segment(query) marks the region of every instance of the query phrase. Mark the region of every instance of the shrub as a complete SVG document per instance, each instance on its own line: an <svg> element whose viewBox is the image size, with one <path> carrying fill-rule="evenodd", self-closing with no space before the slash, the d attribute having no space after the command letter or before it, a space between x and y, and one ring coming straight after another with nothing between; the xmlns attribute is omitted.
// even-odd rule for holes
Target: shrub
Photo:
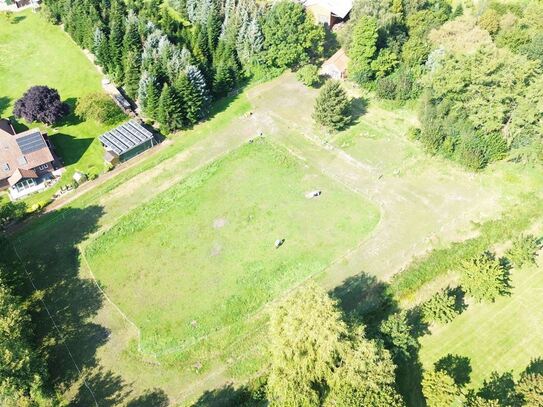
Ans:
<svg viewBox="0 0 543 407"><path fill-rule="evenodd" d="M110 97L100 92L96 92L87 95L78 100L75 111L76 115L86 120L91 119L104 124L113 124L119 122L125 117L123 113Z"/></svg>
<svg viewBox="0 0 543 407"><path fill-rule="evenodd" d="M304 66L297 71L296 75L297 79L305 85L311 87L317 86L320 82L320 77L318 71L318 67L314 65L309 64Z"/></svg>
<svg viewBox="0 0 543 407"><path fill-rule="evenodd" d="M388 100L392 100L396 99L396 84L393 77L387 76L388 77L381 78L376 81L376 93L378 97L384 99Z"/></svg>
<svg viewBox="0 0 543 407"><path fill-rule="evenodd" d="M460 393L459 389L452 378L449 375L442 371L436 371L432 370L424 372L422 383L422 391L428 407L442 407L455 405L459 397Z"/></svg>
<svg viewBox="0 0 543 407"><path fill-rule="evenodd" d="M496 37L496 45L503 48L508 48L514 52L518 52L522 47L531 42L531 36L529 32L520 27L513 27L512 29L505 31L501 31Z"/></svg>
<svg viewBox="0 0 543 407"><path fill-rule="evenodd" d="M487 9L479 19L479 26L484 29L488 31L491 35L495 34L499 31L500 27L500 16L498 12L492 9Z"/></svg>
<svg viewBox="0 0 543 407"><path fill-rule="evenodd" d="M461 263L460 271L462 272L461 281L462 289L478 302L494 302L498 296L509 294L510 285L508 272L498 259L492 253L486 252L481 255L473 259Z"/></svg>
<svg viewBox="0 0 543 407"><path fill-rule="evenodd" d="M515 268L520 268L528 264L535 264L535 260L537 253L539 249L539 245L536 238L531 235L525 235L527 236L522 236L515 239L511 248L507 251L506 256L507 258Z"/></svg>
<svg viewBox="0 0 543 407"><path fill-rule="evenodd" d="M68 106L62 102L57 90L44 86L33 86L24 94L22 98L16 101L14 109L14 115L19 118L23 118L29 122L42 122L51 125L61 119L64 115L68 113Z"/></svg>
<svg viewBox="0 0 543 407"><path fill-rule="evenodd" d="M446 289L435 294L427 301L422 306L422 317L424 322L429 323L436 323L445 324L453 320L459 313L456 307L456 300L455 296L450 289Z"/></svg>

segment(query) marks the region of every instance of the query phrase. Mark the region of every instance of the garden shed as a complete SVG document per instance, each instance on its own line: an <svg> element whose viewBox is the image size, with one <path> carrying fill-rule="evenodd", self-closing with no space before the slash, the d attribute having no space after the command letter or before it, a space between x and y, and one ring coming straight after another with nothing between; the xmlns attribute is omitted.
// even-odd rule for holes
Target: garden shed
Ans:
<svg viewBox="0 0 543 407"><path fill-rule="evenodd" d="M98 138L105 149L105 161L113 165L124 162L153 147L156 143L153 133L147 129L141 124L134 119L108 132Z"/></svg>

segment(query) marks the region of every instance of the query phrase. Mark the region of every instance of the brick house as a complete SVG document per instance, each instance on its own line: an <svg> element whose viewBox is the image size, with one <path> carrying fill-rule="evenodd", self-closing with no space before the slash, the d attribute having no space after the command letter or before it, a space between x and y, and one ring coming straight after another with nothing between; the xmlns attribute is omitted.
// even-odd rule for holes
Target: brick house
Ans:
<svg viewBox="0 0 543 407"><path fill-rule="evenodd" d="M30 129L21 133L17 133L8 119L0 119L0 190L8 189L11 199L15 200L34 192L40 191L46 188L49 180L54 178L53 172L59 167L58 161L55 157L48 137L38 129Z"/></svg>

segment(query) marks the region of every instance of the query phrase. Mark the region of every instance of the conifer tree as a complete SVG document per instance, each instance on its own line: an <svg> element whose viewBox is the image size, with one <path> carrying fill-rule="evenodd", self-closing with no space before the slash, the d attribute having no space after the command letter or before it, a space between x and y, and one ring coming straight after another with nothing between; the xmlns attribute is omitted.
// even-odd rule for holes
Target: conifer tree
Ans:
<svg viewBox="0 0 543 407"><path fill-rule="evenodd" d="M160 99L161 93L159 85L157 78L150 74L146 90L146 97L143 104L144 113L151 118L156 119L158 118L159 101Z"/></svg>
<svg viewBox="0 0 543 407"><path fill-rule="evenodd" d="M202 104L200 114L200 118L203 118L208 109L211 102L211 95L209 89L207 85L204 77L200 70L195 66L189 65L186 70L187 76L189 80L193 85L198 92L202 101Z"/></svg>
<svg viewBox="0 0 543 407"><path fill-rule="evenodd" d="M110 31L109 44L110 66L107 70L112 73L115 81L122 83L123 77L123 40L125 31L124 22L121 6L119 5L120 1L116 1L112 3L112 10L110 20Z"/></svg>
<svg viewBox="0 0 543 407"><path fill-rule="evenodd" d="M314 120L319 124L330 129L339 130L345 127L351 122L352 118L349 111L350 109L350 102L345 91L342 87L339 81L334 81L330 80L325 83L316 101L315 110L313 116Z"/></svg>
<svg viewBox="0 0 543 407"><path fill-rule="evenodd" d="M191 82L186 74L182 74L179 78L175 85L176 91L182 100L185 112L186 121L188 125L194 125L200 119L203 105L203 100L201 95L194 85Z"/></svg>
<svg viewBox="0 0 543 407"><path fill-rule="evenodd" d="M213 93L218 96L225 96L233 87L235 83L235 79L231 69L228 63L224 61L220 61L218 65L213 79Z"/></svg>
<svg viewBox="0 0 543 407"><path fill-rule="evenodd" d="M135 99L137 96L139 84L140 76L140 54L135 51L130 51L125 58L124 71L124 81L123 83L125 91L130 98Z"/></svg>
<svg viewBox="0 0 543 407"><path fill-rule="evenodd" d="M97 27L94 32L93 39L93 45L91 50L94 54L96 58L96 62L101 66L102 66L107 73L107 69L111 62L109 56L109 52L108 41L104 33L101 29Z"/></svg>
<svg viewBox="0 0 543 407"><path fill-rule="evenodd" d="M162 90L159 101L157 118L160 125L161 129L168 133L183 128L185 123L185 118L182 104L180 99L175 90L167 84L165 84Z"/></svg>
<svg viewBox="0 0 543 407"><path fill-rule="evenodd" d="M128 16L124 35L123 40L123 55L126 57L130 52L134 52L140 54L143 50L141 39L139 32L139 22L137 16L131 10Z"/></svg>

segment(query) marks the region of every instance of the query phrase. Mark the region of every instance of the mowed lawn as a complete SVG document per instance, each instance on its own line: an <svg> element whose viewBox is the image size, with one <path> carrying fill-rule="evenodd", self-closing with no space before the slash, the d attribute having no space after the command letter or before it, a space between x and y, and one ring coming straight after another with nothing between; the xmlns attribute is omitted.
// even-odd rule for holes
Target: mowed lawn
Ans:
<svg viewBox="0 0 543 407"><path fill-rule="evenodd" d="M221 335L222 330L237 324L242 325L264 305L306 278L325 269L329 264L367 237L380 218L377 208L360 196L340 186L269 142L258 140L241 148L175 186L146 205L125 216L119 223L87 247L86 254L92 270L109 296L141 328L143 351L161 354L186 349L211 334ZM307 200L306 193L315 189L323 190L322 197ZM278 239L285 239L284 245L277 250L273 244ZM235 329L236 335L245 334Z"/></svg>
<svg viewBox="0 0 543 407"><path fill-rule="evenodd" d="M67 173L64 179L68 181L75 170L97 174L104 170L103 151L97 139L99 135L108 130L107 127L93 121L82 121L73 115L73 109L77 100L92 92L101 91L101 76L79 48L59 26L55 26L48 22L39 14L28 11L15 14L12 23L0 22L0 117L13 117L13 105L31 86L44 85L57 89L62 99L70 105L72 112L58 127L50 128L40 123L19 123L19 127L38 127L49 133L59 155L67 167Z"/></svg>
<svg viewBox="0 0 543 407"><path fill-rule="evenodd" d="M543 330L541 321L543 321L543 265L540 261L540 266L513 272L512 281L513 289L511 297L502 297L492 304L473 304L462 314L453 321L445 326L434 329L432 333L421 338L421 359L425 368L431 368L436 361L450 353L451 354L469 358L471 369L471 386L476 388L495 371L502 373L510 371L517 375L527 367L531 359L543 356Z"/></svg>

